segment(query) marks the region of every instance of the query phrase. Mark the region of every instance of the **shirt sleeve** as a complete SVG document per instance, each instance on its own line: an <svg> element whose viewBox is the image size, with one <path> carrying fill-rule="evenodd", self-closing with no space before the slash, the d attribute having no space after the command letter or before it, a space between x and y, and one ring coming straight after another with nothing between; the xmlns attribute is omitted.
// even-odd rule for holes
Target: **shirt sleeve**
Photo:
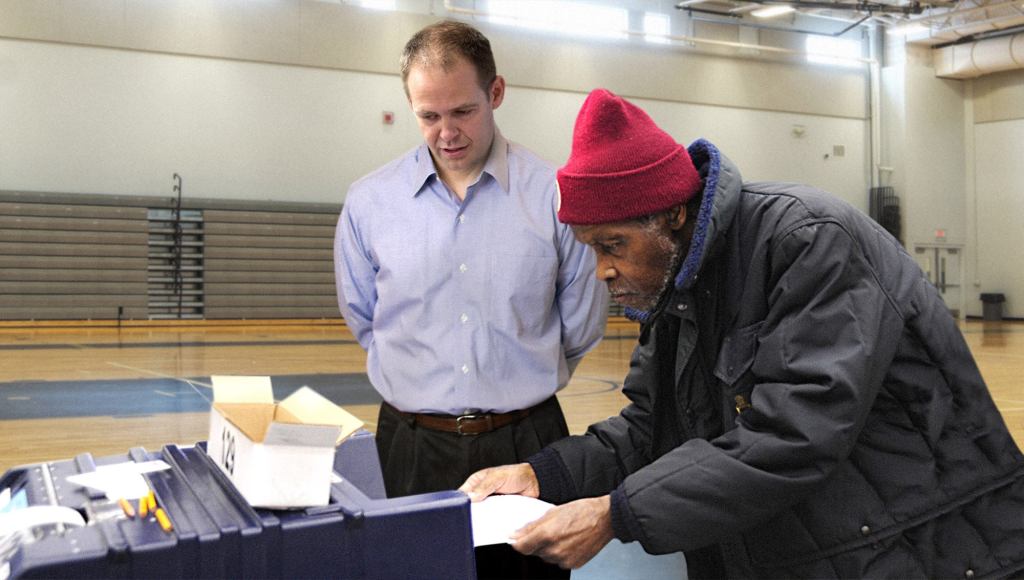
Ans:
<svg viewBox="0 0 1024 580"><path fill-rule="evenodd" d="M358 209L357 199L350 190L340 216L336 230L334 245L334 264L337 296L340 310L349 328L363 349L368 349L373 340L372 322L377 296L375 280L378 267L368 249L369 245L366 241L369 233L365 218Z"/></svg>
<svg viewBox="0 0 1024 580"><path fill-rule="evenodd" d="M598 344L603 336L607 320L609 305L609 295L605 284L597 279L595 274L596 258L592 250L576 240L569 226L559 223L558 228L559 255L560 261L557 285L557 304L561 320L562 342L569 370L571 374L584 355Z"/></svg>

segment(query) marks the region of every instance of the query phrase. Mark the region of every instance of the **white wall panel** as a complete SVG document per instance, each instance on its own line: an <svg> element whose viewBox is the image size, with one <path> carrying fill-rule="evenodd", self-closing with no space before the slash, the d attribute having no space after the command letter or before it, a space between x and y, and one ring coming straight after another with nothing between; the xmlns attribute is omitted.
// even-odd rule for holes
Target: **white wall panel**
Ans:
<svg viewBox="0 0 1024 580"><path fill-rule="evenodd" d="M0 84L0 118L6 134L0 145L0 189L67 192L169 195L174 171L184 176L186 196L214 198L338 202L350 182L420 142L397 76L20 41L0 40L0 68L9 73ZM863 209L866 200L864 120L697 105L637 99L656 120L684 144L705 136L738 162L746 178L804 181L832 191ZM497 117L506 136L529 147L556 165L568 157L573 121L585 95L581 93L512 87ZM395 111L395 125L382 125L383 110ZM844 145L843 158L832 157L833 145ZM802 138L792 136L794 124L806 128Z"/></svg>
<svg viewBox="0 0 1024 580"><path fill-rule="evenodd" d="M977 257L977 278L980 284L968 301L979 306L977 292L1003 292L1008 300L1004 306L1004 316L1019 318L1024 316L1024 262L1019 251L1024 245L1024 228L1021 223L1024 212L1024 156L1024 119L980 124L975 125L976 159Z"/></svg>
<svg viewBox="0 0 1024 580"><path fill-rule="evenodd" d="M29 42L0 40L0 70L7 72L0 81L0 124L5 130L0 145L0 189L154 195L170 195L172 172L184 176L186 196L324 202L340 202L347 183L416 143L419 137L409 114L399 114L394 125L382 125L382 110L404 113L407 107L398 77L391 76Z"/></svg>

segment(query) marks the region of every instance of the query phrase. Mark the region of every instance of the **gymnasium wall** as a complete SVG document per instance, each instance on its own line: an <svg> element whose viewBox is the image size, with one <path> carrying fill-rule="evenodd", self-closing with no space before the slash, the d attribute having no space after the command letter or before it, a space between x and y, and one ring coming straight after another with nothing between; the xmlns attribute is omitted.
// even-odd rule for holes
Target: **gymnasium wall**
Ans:
<svg viewBox="0 0 1024 580"><path fill-rule="evenodd" d="M397 56L408 35L439 16L377 11L311 0L253 2L246 0L95 0L84 2L9 0L0 4L0 191L170 197L173 172L183 175L185 198L232 202L337 204L353 180L418 143L419 136L397 77ZM790 58L615 40L574 39L477 22L493 42L500 71L509 80L509 95L497 115L502 132L558 165L567 157L574 116L590 88L603 86L634 99L681 142L708 137L739 165L746 178L801 181L821 187L865 210L870 182L869 88L867 69L814 65ZM918 212L906 229L926 237L940 221L963 236L969 256L967 313L981 314L975 288L1007 293L1006 314L1024 316L1024 283L1006 260L1021 245L1019 226L1003 232L1000 223L1017 215L1024 181L1014 152L1021 150L1023 76L1018 71L961 84L953 80L940 106L948 110L961 98L964 108L951 116L928 101L926 79L909 89L882 85L908 99L897 120L904 128L933 127L931 134L910 145L889 143L903 174L912 176L912 207ZM755 32L754 41L781 47L799 47L802 36ZM734 28L695 25L690 34L723 40L741 40ZM885 81L906 85L906 73L883 75ZM927 148L939 147L942 163L928 161ZM381 123L383 110L396 113L393 126Z"/></svg>
<svg viewBox="0 0 1024 580"><path fill-rule="evenodd" d="M418 143L419 138L397 75L397 58L408 35L436 17L400 12L386 13L315 1L215 2L123 0L108 2L34 4L22 2L0 4L0 118L7 136L0 145L0 189L167 196L172 172L183 175L187 196L339 203L351 181ZM853 70L788 61L730 57L632 41L579 40L479 23L493 41L499 68L510 84L508 99L497 114L503 132L558 165L567 158L573 121L586 92L600 85L638 100L683 143L702 136L719 143L752 179L778 178L810 181L864 207L866 193L866 78L864 66ZM845 157L825 160L833 145L844 145ZM395 125L381 124L382 111L394 111ZM793 137L793 125L805 127L802 138Z"/></svg>
<svg viewBox="0 0 1024 580"><path fill-rule="evenodd" d="M1024 69L979 77L971 82L971 119L968 136L971 143L970 170L967 175L967 215L970 221L971 239L968 250L969 280L975 292L1001 292L1005 294L1004 315L1024 318L1024 262L1019 258L1020 248L1024 247L1024 227L1020 224L1024 212L1024 91Z"/></svg>

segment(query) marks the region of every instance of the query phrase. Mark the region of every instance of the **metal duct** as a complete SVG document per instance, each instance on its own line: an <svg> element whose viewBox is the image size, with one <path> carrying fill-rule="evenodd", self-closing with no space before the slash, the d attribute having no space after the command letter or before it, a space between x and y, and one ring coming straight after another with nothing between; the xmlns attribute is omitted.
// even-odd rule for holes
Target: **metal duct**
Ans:
<svg viewBox="0 0 1024 580"><path fill-rule="evenodd" d="M974 78L987 74L1009 70L1024 69L1024 32L1017 34L981 40L963 44L948 46L934 50L936 77L961 79Z"/></svg>

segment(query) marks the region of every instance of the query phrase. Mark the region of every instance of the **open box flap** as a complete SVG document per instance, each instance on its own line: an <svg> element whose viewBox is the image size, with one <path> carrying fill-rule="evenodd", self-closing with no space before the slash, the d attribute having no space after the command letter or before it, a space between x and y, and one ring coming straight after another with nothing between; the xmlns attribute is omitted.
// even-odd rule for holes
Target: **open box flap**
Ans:
<svg viewBox="0 0 1024 580"><path fill-rule="evenodd" d="M268 428L274 417L274 406L271 382L269 377L261 376L211 376L214 401L212 406L232 424L240 430L250 439L255 442L263 441Z"/></svg>
<svg viewBox="0 0 1024 580"><path fill-rule="evenodd" d="M315 447L333 447L338 437L340 428L336 426L324 425L289 424L290 423L273 422L268 429L263 444L269 445Z"/></svg>
<svg viewBox="0 0 1024 580"><path fill-rule="evenodd" d="M240 430L252 441L258 443L264 440L268 428L272 423L274 415L274 406L266 404L228 404L214 403L213 407L218 412L229 422Z"/></svg>
<svg viewBox="0 0 1024 580"><path fill-rule="evenodd" d="M337 437L336 444L363 426L363 422L351 414L308 387L304 386L279 403L275 420L284 423L299 423L311 425L327 425L339 427L340 431Z"/></svg>
<svg viewBox="0 0 1024 580"><path fill-rule="evenodd" d="M270 404L274 403L271 379L267 376L231 376L215 375L211 377L214 403L261 403Z"/></svg>

